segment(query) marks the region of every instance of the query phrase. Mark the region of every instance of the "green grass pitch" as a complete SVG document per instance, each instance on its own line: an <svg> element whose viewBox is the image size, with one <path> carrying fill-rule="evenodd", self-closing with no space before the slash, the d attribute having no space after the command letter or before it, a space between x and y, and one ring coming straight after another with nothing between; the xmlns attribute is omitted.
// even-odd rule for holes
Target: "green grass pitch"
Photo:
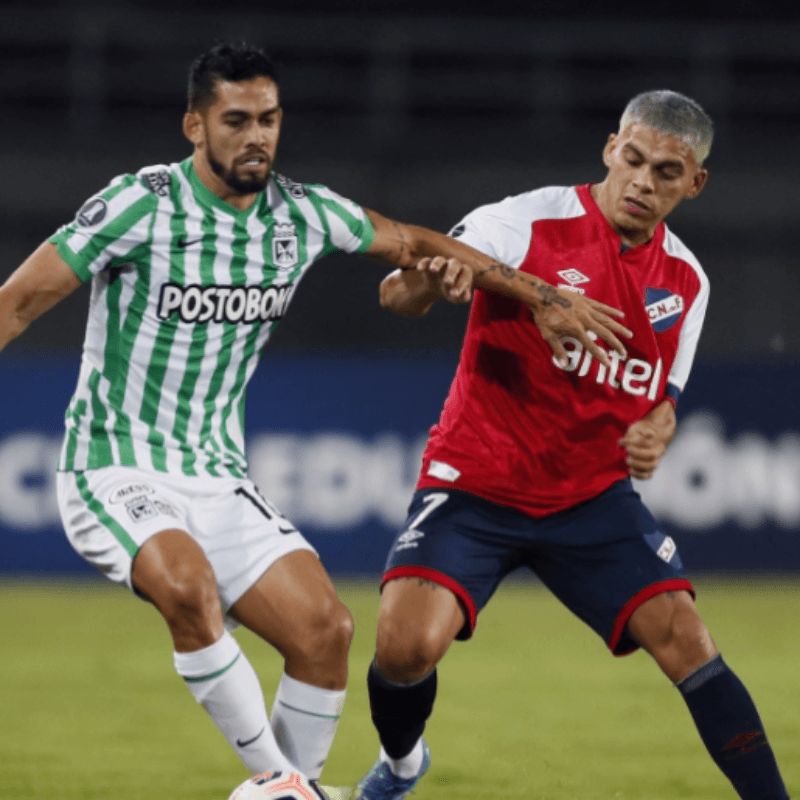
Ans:
<svg viewBox="0 0 800 800"><path fill-rule="evenodd" d="M440 694L427 734L433 753L433 766L414 796L420 800L585 800L678 800L732 800L734 792L707 756L680 696L644 653L614 660L597 637L536 585L520 582L503 587L480 617L474 640L454 645L440 666ZM243 767L173 671L170 638L156 611L121 589L100 583L39 583L0 578L0 721L0 800L223 800L246 775ZM800 799L800 581L698 580L698 607L726 659L747 684L759 707L791 793ZM337 581L340 593L353 612L357 630L352 652L348 703L322 782L341 785L357 781L377 757L377 741L370 723L364 676L372 653L378 597L374 584ZM246 631L236 634L261 676L270 703L282 666L273 651Z"/></svg>

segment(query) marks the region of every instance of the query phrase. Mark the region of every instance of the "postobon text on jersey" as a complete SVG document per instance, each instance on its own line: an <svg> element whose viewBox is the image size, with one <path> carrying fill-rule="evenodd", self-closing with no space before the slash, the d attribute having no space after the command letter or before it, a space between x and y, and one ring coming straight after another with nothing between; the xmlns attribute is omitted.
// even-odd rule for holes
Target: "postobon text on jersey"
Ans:
<svg viewBox="0 0 800 800"><path fill-rule="evenodd" d="M183 286L170 282L162 285L158 304L157 315L160 320L168 320L172 314L177 314L181 321L188 323L228 322L233 323L269 322L282 318L288 307L294 287L293 284L266 287L256 286L195 285Z"/></svg>

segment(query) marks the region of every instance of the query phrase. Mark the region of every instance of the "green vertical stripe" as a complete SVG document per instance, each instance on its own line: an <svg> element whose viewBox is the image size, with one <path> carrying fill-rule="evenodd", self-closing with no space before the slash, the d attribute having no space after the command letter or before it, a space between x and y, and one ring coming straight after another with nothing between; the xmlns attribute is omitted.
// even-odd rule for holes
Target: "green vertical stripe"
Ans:
<svg viewBox="0 0 800 800"><path fill-rule="evenodd" d="M160 406L164 380L169 362L169 358L179 321L172 318L159 323L145 379L145 385L140 412L140 419L150 427L147 440L151 447L151 458L153 469L166 472L166 458L165 435L155 427ZM182 285L185 277L185 254L182 248L177 247L177 240L187 234L185 224L187 213L182 203L180 193L180 183L173 181L168 189L175 209L170 217L170 230L172 238L170 249L169 281Z"/></svg>
<svg viewBox="0 0 800 800"><path fill-rule="evenodd" d="M109 395L109 401L117 411L117 421L115 431L120 453L120 464L130 466L138 466L133 445L130 416L124 411L125 394L128 387L128 377L134 350L148 306L153 254L152 249L156 215L154 214L151 220L146 241L130 253L129 260L136 265L136 279L133 286L134 295L127 308L119 332L117 348L116 368L111 379L112 385Z"/></svg>
<svg viewBox="0 0 800 800"><path fill-rule="evenodd" d="M95 497L90 490L85 475L81 472L75 473L76 483L82 498L88 507L97 517L101 524L107 528L128 553L131 558L135 557L139 549L137 545L120 524L105 512L103 506Z"/></svg>
<svg viewBox="0 0 800 800"><path fill-rule="evenodd" d="M67 471L73 470L75 466L75 458L77 450L78 432L81 425L81 419L86 413L88 406L86 400L80 399L71 404L65 415L65 420L69 420L71 425L69 432L65 449L63 469Z"/></svg>
<svg viewBox="0 0 800 800"><path fill-rule="evenodd" d="M89 420L90 438L87 468L92 469L100 467L113 462L110 438L106 426L108 418L108 408L100 396L100 384L102 376L98 369L93 369L89 378L91 416Z"/></svg>
<svg viewBox="0 0 800 800"><path fill-rule="evenodd" d="M317 258L321 258L331 253L335 252L339 249L333 244L329 222L323 206L323 201L317 194L309 194L308 199L318 215L325 234L323 242L323 249Z"/></svg>
<svg viewBox="0 0 800 800"><path fill-rule="evenodd" d="M236 342L240 335L239 324L224 321L223 345L218 356L214 373L204 403L206 414L201 433L201 446L209 441L216 401L222 386L229 366ZM236 217L233 224L232 259L230 265L231 286L246 286L246 266L247 262L246 247L250 237L245 226L245 221L240 217ZM228 406L223 408L218 432L224 445L231 453L240 451L225 429L225 423L234 394L233 388L228 395ZM207 470L217 476L216 468L222 461L213 458L207 465ZM229 471L237 477L243 477L238 469L229 467ZM253 323L254 329L261 326L257 323Z"/></svg>
<svg viewBox="0 0 800 800"><path fill-rule="evenodd" d="M202 367L210 323L195 325L192 331L192 339L189 349L187 364L178 394L178 407L172 436L181 444L183 452L183 472L188 475L197 476L195 465L197 458L195 447L185 439L193 408L192 401ZM205 287L214 284L214 265L217 235L215 228L215 218L211 210L205 209L202 224L204 238L200 261L201 284Z"/></svg>

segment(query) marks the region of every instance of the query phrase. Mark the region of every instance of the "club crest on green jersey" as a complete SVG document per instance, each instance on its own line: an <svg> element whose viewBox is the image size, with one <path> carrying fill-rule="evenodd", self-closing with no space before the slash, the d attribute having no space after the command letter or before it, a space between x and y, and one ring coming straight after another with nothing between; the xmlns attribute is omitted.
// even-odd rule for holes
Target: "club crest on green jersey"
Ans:
<svg viewBox="0 0 800 800"><path fill-rule="evenodd" d="M272 254L273 262L278 269L296 266L299 260L298 247L298 238L296 234L296 226L291 223L277 223L274 228L272 238Z"/></svg>

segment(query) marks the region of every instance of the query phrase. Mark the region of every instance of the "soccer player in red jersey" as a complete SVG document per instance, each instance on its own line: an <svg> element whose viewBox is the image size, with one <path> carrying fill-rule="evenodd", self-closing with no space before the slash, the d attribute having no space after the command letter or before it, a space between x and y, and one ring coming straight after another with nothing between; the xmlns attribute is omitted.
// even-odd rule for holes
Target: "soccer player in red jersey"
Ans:
<svg viewBox="0 0 800 800"><path fill-rule="evenodd" d="M380 758L355 793L364 800L398 800L408 794L431 763L422 735L436 695L437 665L454 639L470 638L479 613L506 574L527 565L565 605L603 637L614 656L645 649L682 694L710 755L744 800L786 800L788 796L757 711L745 687L724 662L695 607L693 587L686 576L674 541L662 532L629 481L651 477L676 429L675 407L691 367L708 300L708 280L695 257L663 222L682 200L697 197L708 179L704 164L714 135L711 120L695 101L668 90L637 95L625 109L618 133L610 135L602 154L608 172L601 184L540 189L473 210L450 234L497 260L492 269L514 268L625 311L624 324L634 332L624 355L613 351L601 362L573 338L554 341L549 331L539 331L522 303L476 289L459 366L439 421L431 431L409 517L390 552L383 580L375 658L368 675L371 710L382 746ZM426 259L413 271L395 271L381 283L382 305L401 314L420 316L437 300L428 272L442 269L442 259Z"/></svg>

